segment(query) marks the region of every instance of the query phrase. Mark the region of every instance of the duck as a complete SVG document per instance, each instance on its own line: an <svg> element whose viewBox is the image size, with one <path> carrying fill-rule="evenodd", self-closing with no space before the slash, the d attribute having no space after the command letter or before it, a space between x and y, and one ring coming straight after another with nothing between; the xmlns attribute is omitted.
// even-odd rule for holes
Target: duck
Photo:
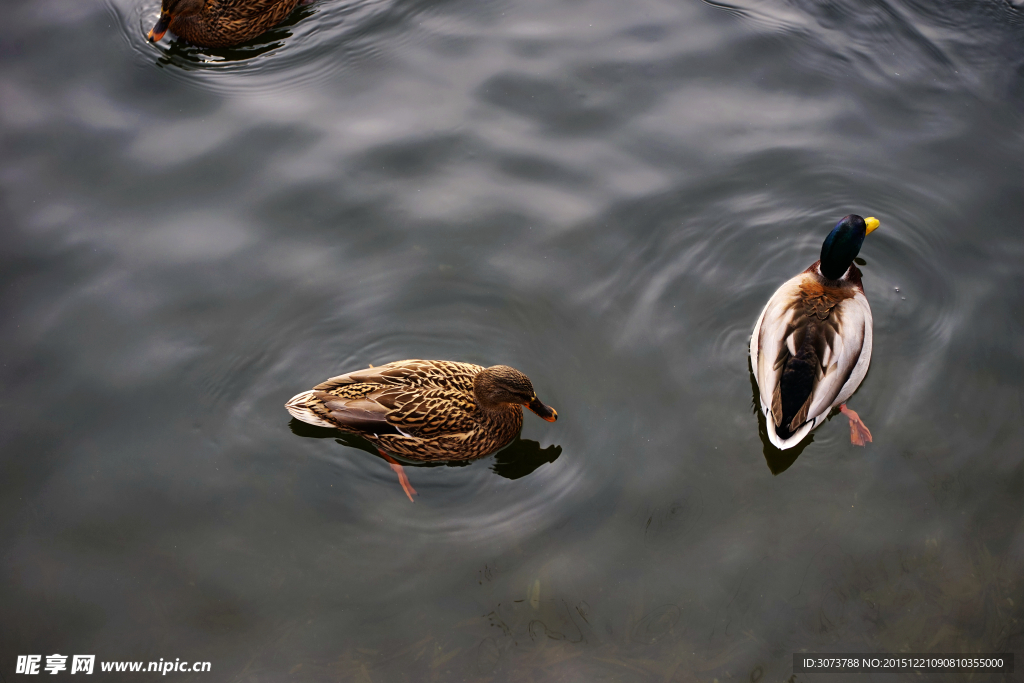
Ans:
<svg viewBox="0 0 1024 683"><path fill-rule="evenodd" d="M401 465L392 455L419 461L472 460L489 454L509 444L522 428L524 406L546 421L556 422L557 412L539 400L530 379L520 371L505 365L485 367L469 363L451 361L410 359L346 373L329 379L291 398L284 407L295 418L308 424L355 433L372 442L397 475L405 494L412 502L416 493Z"/></svg>
<svg viewBox="0 0 1024 683"><path fill-rule="evenodd" d="M162 0L160 17L147 36L150 42L159 42L168 29L188 42L201 47L229 47L251 40L284 20L301 0Z"/></svg>
<svg viewBox="0 0 1024 683"><path fill-rule="evenodd" d="M757 385L761 410L765 414L770 442L782 451L797 445L837 408L849 419L851 443L860 447L872 441L871 432L856 413L845 404L861 384L869 368L872 350L872 313L862 285L862 273L854 262L867 235L880 227L879 219L851 214L841 219L824 240L819 259L802 272L781 285L770 298L756 321L750 340L750 363Z"/></svg>

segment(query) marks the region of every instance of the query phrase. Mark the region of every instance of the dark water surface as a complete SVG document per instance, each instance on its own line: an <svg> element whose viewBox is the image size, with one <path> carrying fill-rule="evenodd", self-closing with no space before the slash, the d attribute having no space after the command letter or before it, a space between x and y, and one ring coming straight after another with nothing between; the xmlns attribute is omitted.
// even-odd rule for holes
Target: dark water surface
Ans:
<svg viewBox="0 0 1024 683"><path fill-rule="evenodd" d="M213 671L162 679L208 681L783 681L791 676L793 651L1024 652L1024 8L996 0L936 3L902 0L573 1L569 0L320 0L247 47L214 51L143 40L157 13L157 0L6 0L0 31L0 406L0 675L13 682L17 654L95 654L99 660L208 660ZM350 439L290 425L283 401L332 374L412 356L512 365L526 372L561 419L552 425L527 414L520 443L465 467L408 467L419 500L410 505L386 463ZM874 433L874 444L853 448L843 418L822 425L803 448L778 454L760 437L745 347L757 314L776 286L814 261L828 228L851 211L882 220L860 255L876 326L872 370L851 403ZM947 673L928 680L988 680Z"/></svg>

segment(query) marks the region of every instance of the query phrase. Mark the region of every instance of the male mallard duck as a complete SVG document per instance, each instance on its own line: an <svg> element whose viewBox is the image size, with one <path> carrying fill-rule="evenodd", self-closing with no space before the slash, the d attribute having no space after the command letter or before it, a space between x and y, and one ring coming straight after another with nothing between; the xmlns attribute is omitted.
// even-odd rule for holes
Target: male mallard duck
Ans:
<svg viewBox="0 0 1024 683"><path fill-rule="evenodd" d="M161 14L156 24L147 36L151 42L158 42L168 29L192 44L205 47L227 47L245 42L263 33L285 19L295 8L300 0L162 0Z"/></svg>
<svg viewBox="0 0 1024 683"><path fill-rule="evenodd" d="M336 376L294 397L284 405L294 418L310 424L353 432L373 442L395 471L410 501L415 493L399 463L385 451L414 460L468 460L486 455L510 443L521 429L523 421L522 406L526 406L543 419L554 423L557 412L540 401L528 376L510 367L499 365L488 368L462 362L419 360L404 360Z"/></svg>
<svg viewBox="0 0 1024 683"><path fill-rule="evenodd" d="M872 347L872 314L861 283L861 273L854 263L865 237L879 226L877 218L848 215L837 224L822 244L821 259L784 284L774 293L759 316L750 341L750 360L759 390L761 407L766 417L770 441L781 450L795 446L837 406L850 419L851 443L862 446L873 438L856 413L844 404L860 385L868 370Z"/></svg>

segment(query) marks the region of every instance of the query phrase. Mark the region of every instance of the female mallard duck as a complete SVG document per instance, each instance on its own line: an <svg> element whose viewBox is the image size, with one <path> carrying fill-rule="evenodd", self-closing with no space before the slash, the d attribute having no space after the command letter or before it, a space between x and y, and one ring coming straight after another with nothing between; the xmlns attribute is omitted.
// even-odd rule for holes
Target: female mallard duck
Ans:
<svg viewBox="0 0 1024 683"><path fill-rule="evenodd" d="M285 19L295 8L300 0L162 0L161 13L157 22L148 35L148 39L153 42L159 41L168 29L192 44L204 47L228 47L245 42L263 33Z"/></svg>
<svg viewBox="0 0 1024 683"><path fill-rule="evenodd" d="M540 401L528 376L510 367L499 365L488 368L462 362L419 360L404 360L336 376L294 397L284 405L291 415L302 422L356 433L374 443L396 473L410 501L415 493L399 463L389 456L386 451L414 460L467 460L483 456L510 443L522 427L524 405L546 421L555 422L557 412Z"/></svg>
<svg viewBox="0 0 1024 683"><path fill-rule="evenodd" d="M868 370L872 347L872 314L861 283L861 273L854 263L865 237L879 226L877 218L848 215L839 222L823 242L820 259L800 274L783 284L772 296L758 318L750 342L750 360L759 390L760 404L766 418L770 440L779 450L795 446L837 406L850 419L851 443L862 446L873 438L856 413L844 404L860 385Z"/></svg>

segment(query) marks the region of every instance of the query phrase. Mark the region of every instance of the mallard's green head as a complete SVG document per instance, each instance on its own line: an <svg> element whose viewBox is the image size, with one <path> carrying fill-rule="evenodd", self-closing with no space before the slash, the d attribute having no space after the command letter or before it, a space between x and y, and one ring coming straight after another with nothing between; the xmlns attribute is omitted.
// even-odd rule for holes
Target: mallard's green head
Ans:
<svg viewBox="0 0 1024 683"><path fill-rule="evenodd" d="M825 240L822 246L820 261L820 269L823 276L832 280L839 280L849 268L861 249L865 236L875 230L879 225L878 219L871 217L865 219L857 215L848 215L837 224Z"/></svg>

